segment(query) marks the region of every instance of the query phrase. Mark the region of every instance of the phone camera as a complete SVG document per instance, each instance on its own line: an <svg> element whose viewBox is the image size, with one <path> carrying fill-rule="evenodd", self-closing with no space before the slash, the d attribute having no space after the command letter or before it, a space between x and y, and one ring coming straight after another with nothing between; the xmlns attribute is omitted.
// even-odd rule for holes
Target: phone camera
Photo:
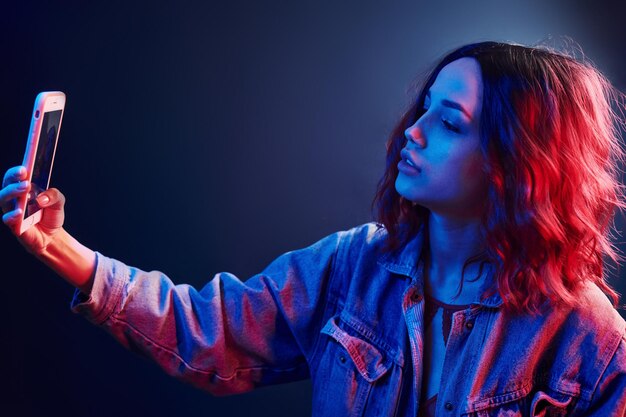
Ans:
<svg viewBox="0 0 626 417"><path fill-rule="evenodd" d="M35 111L35 116L34 114L35 119L38 119L40 115L40 111L38 110Z"/></svg>

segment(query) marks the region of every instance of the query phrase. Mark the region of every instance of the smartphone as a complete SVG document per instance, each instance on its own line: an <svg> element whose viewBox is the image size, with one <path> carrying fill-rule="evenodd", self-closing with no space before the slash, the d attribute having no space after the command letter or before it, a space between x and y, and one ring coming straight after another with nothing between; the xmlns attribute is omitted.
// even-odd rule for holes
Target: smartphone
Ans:
<svg viewBox="0 0 626 417"><path fill-rule="evenodd" d="M27 179L31 184L31 191L17 200L17 207L22 209L23 215L21 220L16 225L19 236L41 220L42 212L35 199L42 192L48 189L64 111L66 99L65 93L58 91L42 92L38 94L35 101L23 164L27 170Z"/></svg>

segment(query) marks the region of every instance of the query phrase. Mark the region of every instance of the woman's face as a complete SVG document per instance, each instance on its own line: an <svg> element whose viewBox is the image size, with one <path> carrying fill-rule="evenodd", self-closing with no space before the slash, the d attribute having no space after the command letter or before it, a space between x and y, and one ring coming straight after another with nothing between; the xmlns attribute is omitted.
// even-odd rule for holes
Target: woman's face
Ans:
<svg viewBox="0 0 626 417"><path fill-rule="evenodd" d="M396 191L405 198L439 214L460 217L475 217L480 215L483 210L487 187L486 177L482 170L483 160L479 145L479 123L482 107L482 96L483 88L480 67L476 59L464 57L450 63L442 68L429 90L424 103L425 113L411 126L405 132L407 143L402 151L402 161L398 164L399 172L395 183Z"/></svg>

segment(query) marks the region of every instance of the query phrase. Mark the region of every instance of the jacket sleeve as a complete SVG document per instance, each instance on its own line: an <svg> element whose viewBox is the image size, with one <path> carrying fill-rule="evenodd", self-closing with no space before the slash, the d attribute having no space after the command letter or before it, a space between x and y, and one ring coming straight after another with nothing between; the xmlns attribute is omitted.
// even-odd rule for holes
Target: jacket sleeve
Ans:
<svg viewBox="0 0 626 417"><path fill-rule="evenodd" d="M72 311L83 315L94 324L102 327L125 347L153 360L167 373L216 395L224 395L244 392L259 386L304 379L309 376L307 360L315 347L326 305L334 264L341 239L346 232L336 232L308 247L281 255L260 273L243 282L231 273L218 273L199 291L188 285L174 285L171 279L159 271L146 272L97 253L97 264L92 291L88 297L77 291L72 302Z"/></svg>
<svg viewBox="0 0 626 417"><path fill-rule="evenodd" d="M626 333L623 333L618 346L597 385L590 404L586 411L582 415L589 417L626 417Z"/></svg>

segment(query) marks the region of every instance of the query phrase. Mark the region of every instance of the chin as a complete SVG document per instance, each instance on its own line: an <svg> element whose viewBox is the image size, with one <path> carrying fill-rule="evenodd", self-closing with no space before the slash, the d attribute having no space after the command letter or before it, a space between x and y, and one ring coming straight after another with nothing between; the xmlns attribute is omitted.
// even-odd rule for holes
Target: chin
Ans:
<svg viewBox="0 0 626 417"><path fill-rule="evenodd" d="M395 184L395 188L398 193L399 194L406 199L413 201L411 189L414 188L414 187L399 175L396 179Z"/></svg>
<svg viewBox="0 0 626 417"><path fill-rule="evenodd" d="M417 194L414 186L411 186L405 183L401 179L397 178L395 185L395 188L399 195L405 199L417 204L421 204L422 198Z"/></svg>

